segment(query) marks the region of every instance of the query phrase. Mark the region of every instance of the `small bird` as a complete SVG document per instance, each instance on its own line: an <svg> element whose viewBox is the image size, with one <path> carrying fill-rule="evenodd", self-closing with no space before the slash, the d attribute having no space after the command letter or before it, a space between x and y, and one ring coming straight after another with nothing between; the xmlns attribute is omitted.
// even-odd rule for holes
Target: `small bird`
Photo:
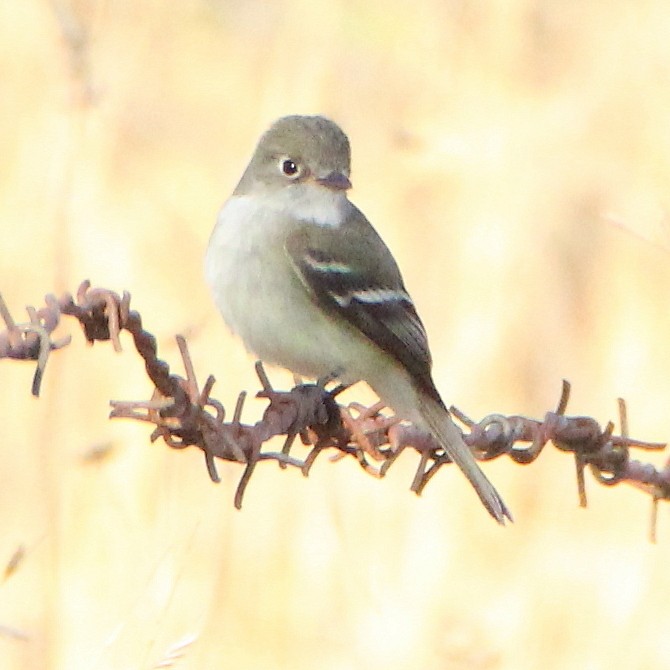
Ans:
<svg viewBox="0 0 670 670"><path fill-rule="evenodd" d="M241 338L247 349L260 359L309 378L335 377L347 385L363 379L398 416L430 432L470 481L489 513L501 524L512 517L503 500L481 470L440 397L431 375L432 363L426 333L392 254L365 216L347 197L350 183L350 143L344 132L333 122L323 116L292 116L280 118L263 134L250 161L231 197L224 203L207 247L204 270L217 306L230 329Z"/></svg>

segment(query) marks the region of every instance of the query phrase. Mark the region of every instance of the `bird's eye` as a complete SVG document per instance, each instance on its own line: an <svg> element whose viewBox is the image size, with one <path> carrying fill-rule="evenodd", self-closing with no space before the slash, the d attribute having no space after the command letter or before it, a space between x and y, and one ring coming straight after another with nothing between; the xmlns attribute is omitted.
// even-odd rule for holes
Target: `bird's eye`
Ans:
<svg viewBox="0 0 670 670"><path fill-rule="evenodd" d="M291 177L296 177L299 173L300 170L298 164L293 160L289 158L281 160L281 169L284 175Z"/></svg>

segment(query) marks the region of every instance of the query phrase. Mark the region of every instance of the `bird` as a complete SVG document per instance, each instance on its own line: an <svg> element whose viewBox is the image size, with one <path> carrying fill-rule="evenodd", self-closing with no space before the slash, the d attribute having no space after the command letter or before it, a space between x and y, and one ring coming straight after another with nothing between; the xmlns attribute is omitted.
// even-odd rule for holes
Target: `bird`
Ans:
<svg viewBox="0 0 670 670"><path fill-rule="evenodd" d="M501 524L513 519L501 496L481 470L439 394L431 375L432 363L426 332L391 252L362 212L349 200L351 152L349 138L337 124L324 116L291 115L277 119L262 136L236 188L221 208L205 254L205 278L226 324L256 358L310 379L337 378L343 385L364 381L397 416L432 434L451 460L458 465L493 518Z"/></svg>

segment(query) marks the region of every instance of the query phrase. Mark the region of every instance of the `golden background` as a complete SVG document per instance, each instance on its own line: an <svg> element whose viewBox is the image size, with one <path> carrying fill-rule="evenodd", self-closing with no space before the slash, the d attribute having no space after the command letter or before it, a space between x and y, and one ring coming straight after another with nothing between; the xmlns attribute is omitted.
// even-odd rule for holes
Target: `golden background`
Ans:
<svg viewBox="0 0 670 670"><path fill-rule="evenodd" d="M356 2L349 0L236 1L186 0L174 2L23 0L0 4L0 289L17 318L49 292L73 291L82 279L119 291L127 289L166 359L180 372L174 334L186 334L201 382L210 371L219 379L213 393L231 407L239 389L257 390L252 360L226 332L202 279L202 255L219 206L233 189L260 134L273 119L287 113L324 113L340 123L353 142L353 199L371 219L395 253L430 334L436 377L446 399L477 419L493 411L541 417L556 405L563 376L574 384L569 412L616 420L616 397L627 398L633 436L667 441L670 361L668 190L670 179L670 5L662 0ZM670 536L666 505L660 508L658 546L647 543L650 501L632 488L603 489L589 480L589 510L578 510L572 460L549 448L533 466L523 468L503 459L485 466L516 516L514 526L496 528L456 471L445 468L418 499L408 490L417 456L405 455L382 482L365 476L353 461L318 461L309 479L266 463L257 469L240 513L231 504L240 466L221 463L222 484L211 484L198 451L175 452L149 441L149 427L107 420L109 399L144 400L152 392L128 337L119 355L106 343L87 348L76 325L65 319L57 334L73 333L73 344L50 359L39 401L29 397L33 365L2 360L0 515L0 561L24 545L24 561L0 586L0 664L4 668L102 669L153 668L162 662L180 668L583 669L670 668L667 554ZM93 463L86 455L99 446L112 449L106 459ZM245 416L254 421L264 405L252 400Z"/></svg>

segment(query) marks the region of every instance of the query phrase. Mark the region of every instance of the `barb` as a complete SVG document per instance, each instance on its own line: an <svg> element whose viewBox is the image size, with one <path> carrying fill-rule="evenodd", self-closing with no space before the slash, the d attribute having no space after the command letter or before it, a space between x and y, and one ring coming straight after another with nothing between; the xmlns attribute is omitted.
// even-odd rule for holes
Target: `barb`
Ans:
<svg viewBox="0 0 670 670"><path fill-rule="evenodd" d="M70 335L56 340L51 340L51 334L59 324L60 316L59 306L54 297L50 295L46 296L46 306L37 311L32 307L25 308L30 321L16 324L2 296L0 294L0 316L5 323L6 329L0 332L0 358L11 358L21 360L32 360L38 363L35 372L32 385L32 396L39 396L42 380L50 352L67 346L71 340Z"/></svg>
<svg viewBox="0 0 670 670"><path fill-rule="evenodd" d="M252 425L243 423L246 392L241 392L231 421L227 422L224 406L211 395L216 380L209 375L201 391L184 337L176 337L186 377L171 373L167 363L158 358L155 337L143 329L140 315L130 308L130 294L95 288L87 280L80 285L74 299L69 293L58 299L49 294L42 309L27 308L29 322L17 325L0 295L0 315L7 328L0 332L0 357L38 361L32 392L37 395L49 353L67 345L71 338L51 339L62 314L77 318L89 343L109 339L117 352L121 350L120 332L129 331L155 389L150 401L111 401L110 418L124 418L153 424L151 442L161 438L172 449L195 447L202 450L210 479L220 482L215 459L243 463L244 469L235 494L235 506L239 508L255 468L260 461L276 461L282 468L297 467L307 476L318 455L327 448L334 452L333 461L347 456L354 457L365 472L381 479L405 449L410 448L421 456L410 489L419 495L441 467L452 462L431 436L385 413L381 402L368 408L354 402L345 408L337 403L337 396L345 387L327 388L333 379L320 380L317 384L298 383L289 391L275 390L260 363L255 366L262 389L255 396L269 402L261 420ZM645 442L629 437L626 404L619 399L620 435L614 435L614 423L608 422L603 429L593 417L565 416L571 387L564 381L557 408L538 421L527 417L491 414L476 422L454 407L449 409L469 430L463 437L477 459L486 461L506 455L521 465L534 462L548 443L574 456L580 506L587 506L584 472L587 465L598 483L611 486L625 481L651 496L654 525L658 500L670 500L670 461L661 469L631 458L631 449L662 450L665 444ZM303 460L291 456L290 451L297 435L309 450ZM263 450L264 445L274 436L285 436L283 447L279 452Z"/></svg>

